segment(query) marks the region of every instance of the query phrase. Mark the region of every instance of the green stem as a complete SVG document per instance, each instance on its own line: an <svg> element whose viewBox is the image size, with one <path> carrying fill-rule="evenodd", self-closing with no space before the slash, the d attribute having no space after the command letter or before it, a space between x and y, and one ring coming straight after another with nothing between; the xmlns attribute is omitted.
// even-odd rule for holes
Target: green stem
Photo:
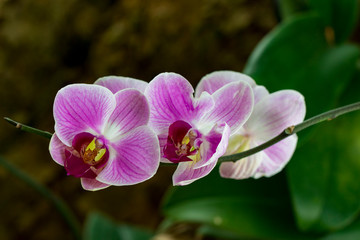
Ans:
<svg viewBox="0 0 360 240"><path fill-rule="evenodd" d="M64 201L63 201L48 189L35 180L24 172L19 169L18 168L1 157L0 158L0 165L15 176L27 184L51 202L62 216L67 224L68 224L74 236L74 238L80 240L81 238L80 223L67 205Z"/></svg>
<svg viewBox="0 0 360 240"><path fill-rule="evenodd" d="M52 134L46 131L44 131L34 128L28 126L15 121L9 118L5 117L4 118L5 120L17 128L24 131L37 134L38 135L46 138L51 139L52 135Z"/></svg>
<svg viewBox="0 0 360 240"><path fill-rule="evenodd" d="M294 126L291 126L287 128L277 136L262 144L256 147L243 152L227 156L219 157L219 163L229 161L235 161L244 158L261 151L267 148L291 135L301 131L311 126L326 120L331 120L339 116L349 112L355 111L360 109L360 102L359 102L337 108L324 113L318 115L306 120L303 122Z"/></svg>
<svg viewBox="0 0 360 240"><path fill-rule="evenodd" d="M220 157L218 162L234 161L239 160L246 157L261 151L269 147L291 135L301 131L311 126L326 120L331 120L339 116L349 112L355 111L360 109L360 101L352 104L337 108L313 117L297 125L288 127L282 132L278 135L272 139L256 147L243 152L227 156ZM50 139L52 135L51 133L39 130L22 124L8 118L3 118L7 121L18 128L25 131L34 133L38 135L46 137Z"/></svg>

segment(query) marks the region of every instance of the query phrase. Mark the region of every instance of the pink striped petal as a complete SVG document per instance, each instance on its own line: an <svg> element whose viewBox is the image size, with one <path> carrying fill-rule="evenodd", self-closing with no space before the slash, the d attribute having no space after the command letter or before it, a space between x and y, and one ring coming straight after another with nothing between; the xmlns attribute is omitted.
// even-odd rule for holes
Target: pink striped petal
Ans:
<svg viewBox="0 0 360 240"><path fill-rule="evenodd" d="M82 132L90 132L97 136L102 131L104 124L110 116L116 105L115 98L111 91L104 87L96 85L80 84L71 84L59 90L55 98L54 107L55 131L59 139L66 145L71 146L72 140L74 136Z"/></svg>
<svg viewBox="0 0 360 240"><path fill-rule="evenodd" d="M94 83L94 84L100 85L105 87L115 94L116 93L121 90L129 88L134 88L139 91L143 93L144 93L146 87L147 87L148 83L144 81L132 78L127 77L115 76L108 76L97 79Z"/></svg>
<svg viewBox="0 0 360 240"><path fill-rule="evenodd" d="M146 126L141 126L129 132L125 135L121 136L121 138L116 140L116 142L112 142L110 148L109 146L110 156L108 162L104 169L97 175L97 180L107 184L119 186L140 183L150 178L154 175L158 168L160 160L159 143L156 134L151 129Z"/></svg>
<svg viewBox="0 0 360 240"><path fill-rule="evenodd" d="M165 133L170 125L177 120L182 120L191 124L193 124L193 120L198 118L206 113L214 106L214 102L209 94L204 94L198 99L194 100L193 95L194 90L189 82L179 74L171 73L162 73L155 77L149 84L145 91L145 95L149 102L151 114L149 124L157 133Z"/></svg>
<svg viewBox="0 0 360 240"><path fill-rule="evenodd" d="M105 137L109 140L113 139L117 137L122 134L124 134L133 129L139 126L146 125L148 122L150 113L149 108L147 101L145 97L142 93L137 90L133 89L126 89L120 91L115 94L116 103L116 107L105 126L103 133Z"/></svg>
<svg viewBox="0 0 360 240"><path fill-rule="evenodd" d="M177 168L173 176L173 185L176 186L182 186L187 185L203 177L204 177L210 173L216 165L217 161L213 161L212 163L203 167L194 169L191 162L183 162L179 163Z"/></svg>
<svg viewBox="0 0 360 240"><path fill-rule="evenodd" d="M244 74L238 73L240 72L228 71L216 71L209 74L208 74L201 79L196 88L196 97L200 96L201 93L205 91L209 93L210 94L212 94L222 87L229 83L241 81L244 81L250 84L251 87L255 87L255 81L250 77Z"/></svg>
<svg viewBox="0 0 360 240"><path fill-rule="evenodd" d="M214 108L202 119L201 118L201 122L208 126L209 122L211 123L221 123L226 122L230 127L233 132L240 128L246 121L249 118L253 108L254 103L254 99L253 92L249 84L244 81L240 81L227 84L212 94L215 104Z"/></svg>
<svg viewBox="0 0 360 240"><path fill-rule="evenodd" d="M49 148L50 153L53 160L60 165L64 166L65 158L65 149L68 148L64 143L62 143L55 133L54 133L50 141Z"/></svg>
<svg viewBox="0 0 360 240"><path fill-rule="evenodd" d="M240 179L244 179L248 178L253 177L260 165L262 161L263 157L263 152L260 152L245 158L239 160L235 162L225 162L221 163L220 168L220 175L225 178ZM252 148L256 146L258 146L254 144L250 144L249 147Z"/></svg>
<svg viewBox="0 0 360 240"><path fill-rule="evenodd" d="M217 162L218 158L225 154L228 144L230 133L230 128L226 123L219 125L215 125L212 129L207 135L203 137L203 141L200 147L200 153L201 159L193 164L192 167L196 169L196 168L200 168L213 163L213 162Z"/></svg>
<svg viewBox="0 0 360 240"><path fill-rule="evenodd" d="M296 148L297 140L297 135L293 135L289 137L268 148L263 151L263 158L261 164L258 168L254 176L256 179L263 176L270 177L281 171L290 160Z"/></svg>
<svg viewBox="0 0 360 240"><path fill-rule="evenodd" d="M99 181L95 179L85 178L81 178L81 183L82 187L86 190L93 191L100 190L109 187L110 185L100 182Z"/></svg>
<svg viewBox="0 0 360 240"><path fill-rule="evenodd" d="M191 183L209 174L215 166L219 157L221 157L226 151L227 146L230 133L230 128L225 123L224 126L216 127L205 137L205 141L201 144L200 151L201 160L197 162L183 162L179 163L177 168L173 176L173 185L186 185Z"/></svg>
<svg viewBox="0 0 360 240"><path fill-rule="evenodd" d="M248 132L258 140L262 141L266 141L274 137L288 127L302 122L305 116L305 105L304 98L299 92L291 90L283 90L271 94L261 100L254 108L254 110L251 116L244 126L247 132Z"/></svg>

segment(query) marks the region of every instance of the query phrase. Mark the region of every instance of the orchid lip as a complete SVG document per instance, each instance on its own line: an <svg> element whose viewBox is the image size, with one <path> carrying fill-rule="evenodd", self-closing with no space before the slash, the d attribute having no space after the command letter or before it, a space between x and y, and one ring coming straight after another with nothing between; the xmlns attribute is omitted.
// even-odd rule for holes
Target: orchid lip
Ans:
<svg viewBox="0 0 360 240"><path fill-rule="evenodd" d="M97 172L103 168L106 164L108 160L109 156L109 152L104 140L102 138L98 138L93 135L89 133L84 132L76 135L73 140L71 148L65 150L65 168L68 174L77 177L91 178L93 179L97 177Z"/></svg>
<svg viewBox="0 0 360 240"><path fill-rule="evenodd" d="M201 136L200 132L195 129L188 123L184 121L178 120L170 125L169 130L167 142L164 147L164 153L163 157L167 158L169 160L174 163L189 161L194 161L188 156L196 155L200 146L202 142L200 138Z"/></svg>

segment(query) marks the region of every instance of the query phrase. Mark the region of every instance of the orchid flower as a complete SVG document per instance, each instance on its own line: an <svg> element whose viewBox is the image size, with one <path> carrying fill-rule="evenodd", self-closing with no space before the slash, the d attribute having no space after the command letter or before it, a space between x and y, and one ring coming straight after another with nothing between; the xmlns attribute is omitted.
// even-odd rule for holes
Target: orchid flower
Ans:
<svg viewBox="0 0 360 240"><path fill-rule="evenodd" d="M248 82L240 81L229 84L220 88L211 95L205 92L194 98L193 94L194 90L190 83L180 75L173 73L162 73L155 77L149 84L145 91L150 107L150 117L149 126L153 128L160 138L161 162L175 163L179 164L173 176L173 185L186 185L198 179L207 175L215 166L219 157L225 153L227 147L230 134L240 128L249 117L253 108L253 92Z"/></svg>
<svg viewBox="0 0 360 240"><path fill-rule="evenodd" d="M139 183L152 177L158 168L160 160L159 144L157 136L147 125L149 118L149 108L146 98L140 91L133 89L126 89L118 91L114 94L108 89L100 85L73 84L59 90L55 98L54 105L55 133L51 139L49 148L52 158L59 164L64 166L68 174L80 178L83 188L89 190L96 190L105 188L111 185L121 186Z"/></svg>
<svg viewBox="0 0 360 240"><path fill-rule="evenodd" d="M230 136L228 149L225 155L235 154L255 147L267 141L281 133L285 128L302 122L305 116L305 105L304 98L299 92L292 90L282 90L270 94L265 87L256 85L255 81L248 76L240 73L229 71L219 71L206 75L200 82L196 90L198 94L205 92L211 94L215 94L217 90L235 82L247 81L252 87L254 92L255 102L254 109L249 119L240 129ZM243 179L251 177L256 178L264 176L270 177L283 169L292 156L295 150L297 142L297 137L295 134L287 138L260 152L234 162L223 162L220 166L220 173L223 178Z"/></svg>

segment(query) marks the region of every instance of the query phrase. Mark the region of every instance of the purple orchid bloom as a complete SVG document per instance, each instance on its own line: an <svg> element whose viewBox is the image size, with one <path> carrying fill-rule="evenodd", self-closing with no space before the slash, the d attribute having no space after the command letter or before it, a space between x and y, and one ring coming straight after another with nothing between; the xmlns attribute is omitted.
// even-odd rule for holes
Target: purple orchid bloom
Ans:
<svg viewBox="0 0 360 240"><path fill-rule="evenodd" d="M105 188L111 185L121 186L139 183L152 177L158 168L160 160L159 144L157 136L147 125L149 118L149 107L145 96L136 89L126 89L118 91L114 94L108 89L100 85L74 84L63 88L56 94L54 105L55 133L51 139L49 148L52 158L59 164L65 167L67 174L80 178L83 188L87 190L96 190Z"/></svg>
<svg viewBox="0 0 360 240"><path fill-rule="evenodd" d="M196 90L198 94L205 92L213 95L220 88L237 81L247 81L252 87L254 92L255 102L254 109L249 119L240 129L230 136L229 143L226 154L227 155L238 153L255 147L267 141L281 133L285 128L302 122L305 116L305 105L304 98L299 92L292 90L282 90L270 94L265 87L256 85L255 81L249 77L240 73L229 71L219 71L206 75L200 82ZM226 178L243 179L251 177L256 178L264 176L270 177L282 170L291 158L295 150L297 142L297 136L293 135L260 152L235 162L225 162L221 164L220 169L221 176Z"/></svg>
<svg viewBox="0 0 360 240"><path fill-rule="evenodd" d="M186 185L198 179L207 175L215 166L219 157L225 153L227 147L230 134L240 128L249 117L253 108L253 93L250 85L244 81L234 82L220 88L211 95L206 92L194 98L193 94L194 90L190 83L180 75L173 73L162 73L155 77L149 84L145 91L150 107L150 119L149 124L159 136L162 162L175 163L179 164L173 176L173 185Z"/></svg>

